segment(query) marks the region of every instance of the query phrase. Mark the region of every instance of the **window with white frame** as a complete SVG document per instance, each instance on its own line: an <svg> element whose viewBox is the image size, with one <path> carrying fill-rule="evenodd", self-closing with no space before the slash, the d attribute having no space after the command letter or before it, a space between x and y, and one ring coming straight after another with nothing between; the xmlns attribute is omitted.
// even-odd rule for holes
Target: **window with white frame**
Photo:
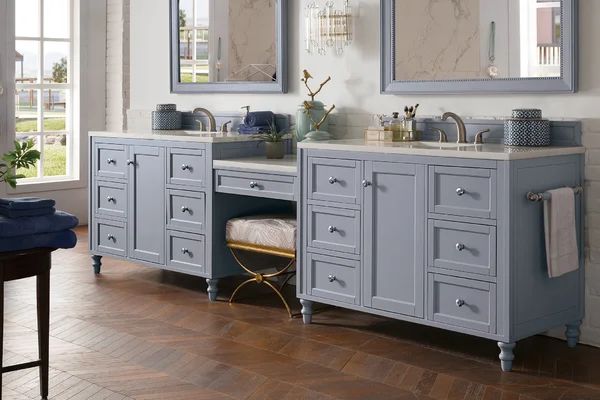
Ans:
<svg viewBox="0 0 600 400"><path fill-rule="evenodd" d="M25 176L24 180L32 182L66 179L73 178L75 169L73 153L74 149L72 64L73 56L73 0L15 0L15 137L17 141L34 140L42 156L36 169L17 171Z"/></svg>

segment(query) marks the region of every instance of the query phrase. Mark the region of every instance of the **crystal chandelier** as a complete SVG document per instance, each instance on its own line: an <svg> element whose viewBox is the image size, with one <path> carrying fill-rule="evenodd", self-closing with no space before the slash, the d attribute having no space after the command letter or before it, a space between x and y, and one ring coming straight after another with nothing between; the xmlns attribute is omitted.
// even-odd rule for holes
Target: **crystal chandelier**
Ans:
<svg viewBox="0 0 600 400"><path fill-rule="evenodd" d="M325 55L328 49L333 49L334 53L339 55L343 54L344 48L350 45L352 41L352 9L350 4L350 0L344 0L344 6L342 10L334 9L334 0L328 0L322 9L315 1L308 4L305 10L306 14L305 19L305 41L307 53Z"/></svg>

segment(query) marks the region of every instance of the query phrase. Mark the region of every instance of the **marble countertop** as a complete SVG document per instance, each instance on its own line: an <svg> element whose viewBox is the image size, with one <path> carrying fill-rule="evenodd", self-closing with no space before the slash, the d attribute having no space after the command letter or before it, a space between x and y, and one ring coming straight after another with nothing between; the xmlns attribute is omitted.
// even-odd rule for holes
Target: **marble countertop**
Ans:
<svg viewBox="0 0 600 400"><path fill-rule="evenodd" d="M217 160L213 160L213 169L236 169L248 172L253 172L282 173L292 175L297 175L297 160L296 155L287 155L282 159L268 159L263 156L259 157L249 157L229 159Z"/></svg>
<svg viewBox="0 0 600 400"><path fill-rule="evenodd" d="M505 146L501 144L461 145L453 143L423 142L388 142L366 141L362 139L352 139L348 140L314 141L303 141L298 144L298 148L345 151L356 151L426 156L430 156L495 160L510 160L527 159L574 154L585 154L585 147L578 146L561 147L557 146L541 147L519 147Z"/></svg>
<svg viewBox="0 0 600 400"><path fill-rule="evenodd" d="M89 132L89 137L107 137L114 138L137 139L168 140L209 143L217 143L238 142L255 141L260 140L250 135L241 135L234 133L212 133L190 130L137 130L133 131L93 131Z"/></svg>

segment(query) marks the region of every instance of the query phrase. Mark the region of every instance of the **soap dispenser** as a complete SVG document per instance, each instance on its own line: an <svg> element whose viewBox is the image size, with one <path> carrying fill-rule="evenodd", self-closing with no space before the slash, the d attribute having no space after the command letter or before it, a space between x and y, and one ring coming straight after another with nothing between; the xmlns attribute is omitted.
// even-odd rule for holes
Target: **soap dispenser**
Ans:
<svg viewBox="0 0 600 400"><path fill-rule="evenodd" d="M389 128L392 132L393 137L392 141L401 141L402 139L402 131L403 127L402 122L399 117L399 112L393 112L392 114L392 118L389 123Z"/></svg>

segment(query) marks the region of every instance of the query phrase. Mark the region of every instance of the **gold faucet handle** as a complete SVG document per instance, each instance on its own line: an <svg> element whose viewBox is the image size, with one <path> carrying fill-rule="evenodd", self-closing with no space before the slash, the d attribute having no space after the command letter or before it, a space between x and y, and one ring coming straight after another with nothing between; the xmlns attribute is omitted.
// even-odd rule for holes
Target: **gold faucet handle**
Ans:
<svg viewBox="0 0 600 400"><path fill-rule="evenodd" d="M439 134L439 139L437 140L441 143L445 143L448 141L446 132L442 129L438 128L430 128L431 131L436 132Z"/></svg>
<svg viewBox="0 0 600 400"><path fill-rule="evenodd" d="M479 131L475 136L474 143L475 144L483 144L483 134L486 133L490 132L490 129L487 129Z"/></svg>

